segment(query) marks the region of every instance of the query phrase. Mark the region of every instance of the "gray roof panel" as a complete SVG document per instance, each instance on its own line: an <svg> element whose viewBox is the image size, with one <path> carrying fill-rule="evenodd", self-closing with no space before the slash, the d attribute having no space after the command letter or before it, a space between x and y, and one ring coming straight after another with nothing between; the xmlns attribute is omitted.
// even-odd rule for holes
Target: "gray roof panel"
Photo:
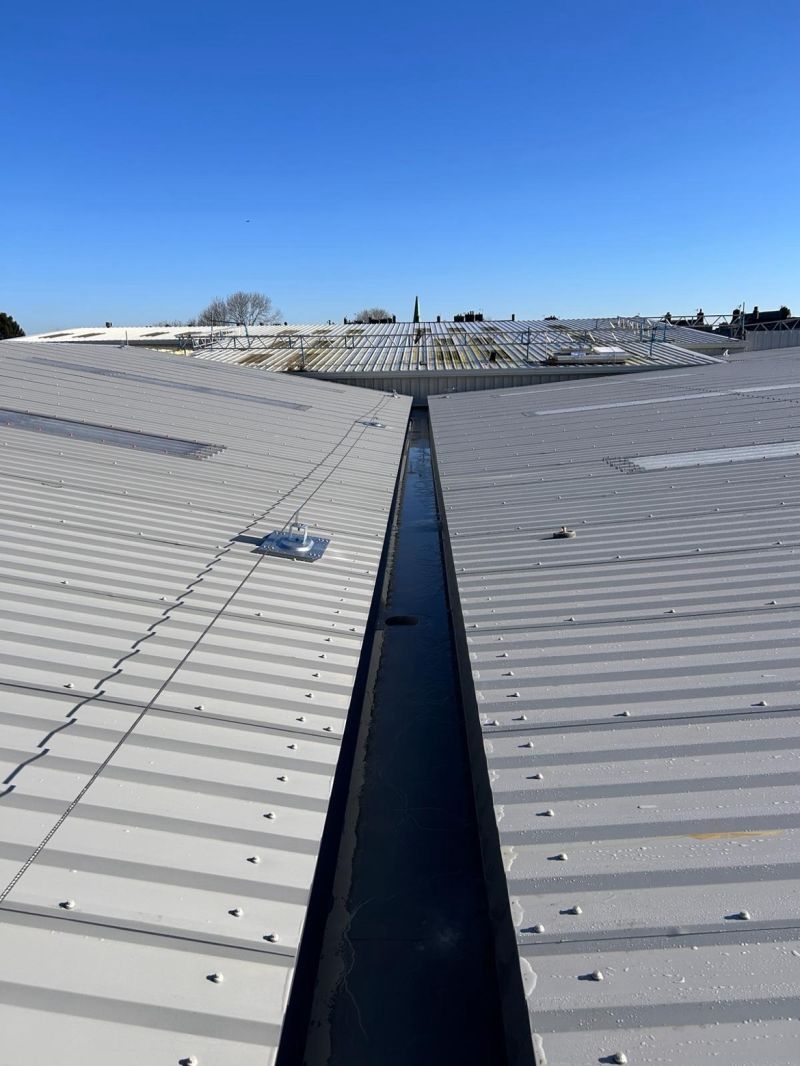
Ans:
<svg viewBox="0 0 800 1066"><path fill-rule="evenodd" d="M533 1038L540 1060L568 1065L609 1060L622 1051L631 1064L731 1062L793 1065L798 1041L797 923L800 745L798 706L800 615L797 457L774 455L798 438L797 353L787 352L674 374L431 399L432 422L452 555L481 730L497 825ZM738 461L644 471L640 456L712 452L748 448ZM576 529L576 539L552 539L563 523Z"/></svg>
<svg viewBox="0 0 800 1066"><path fill-rule="evenodd" d="M393 496L409 408L405 398L137 352L137 375L128 374L129 356L117 349L48 345L46 366L37 345L2 342L0 376L8 405L49 418L219 444L225 449L196 462L143 449L107 446L84 435L63 438L0 423L0 577L3 587L0 645L0 764L6 789L0 799L0 935L3 945L3 1045L15 1061L170 1063L195 1055L200 1062L261 1063L274 1060ZM309 566L254 551L264 534L284 527L299 508L312 530L332 541L323 559ZM378 414L386 428L377 431L362 422Z"/></svg>

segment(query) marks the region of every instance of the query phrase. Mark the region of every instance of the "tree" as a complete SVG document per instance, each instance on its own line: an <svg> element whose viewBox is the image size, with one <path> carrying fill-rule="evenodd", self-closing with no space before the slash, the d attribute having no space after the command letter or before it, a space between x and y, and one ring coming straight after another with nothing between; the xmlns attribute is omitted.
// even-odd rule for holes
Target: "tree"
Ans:
<svg viewBox="0 0 800 1066"><path fill-rule="evenodd" d="M383 308L377 307L362 309L353 317L352 321L356 323L364 323L386 321L391 321L393 317L389 311Z"/></svg>
<svg viewBox="0 0 800 1066"><path fill-rule="evenodd" d="M281 320L281 311L274 307L271 298L262 293L237 291L224 298L215 298L200 314L197 319L197 325L218 325L225 324L248 325L274 323Z"/></svg>
<svg viewBox="0 0 800 1066"><path fill-rule="evenodd" d="M4 312L0 312L0 340L25 336L25 333L13 317Z"/></svg>
<svg viewBox="0 0 800 1066"><path fill-rule="evenodd" d="M228 321L228 311L226 299L214 298L209 304L198 316L196 322L197 325L219 325Z"/></svg>

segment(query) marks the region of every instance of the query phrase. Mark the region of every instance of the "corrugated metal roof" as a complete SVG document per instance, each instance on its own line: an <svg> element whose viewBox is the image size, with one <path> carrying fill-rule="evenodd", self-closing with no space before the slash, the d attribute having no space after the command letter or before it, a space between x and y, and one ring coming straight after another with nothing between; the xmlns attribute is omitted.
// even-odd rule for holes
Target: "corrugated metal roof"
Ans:
<svg viewBox="0 0 800 1066"><path fill-rule="evenodd" d="M714 352L727 349L732 352L744 349L744 342L710 330L694 328L665 321L661 318L642 316L610 316L612 317L562 319L561 322L574 327L591 330L603 328L629 332L638 335L643 339L654 332L656 336L676 345L693 350Z"/></svg>
<svg viewBox="0 0 800 1066"><path fill-rule="evenodd" d="M540 1061L566 1066L626 1060L633 1066L669 1063L794 1066L800 1035L800 928L796 916L800 874L796 853L800 831L800 717L798 713L800 605L798 457L769 458L641 472L634 464L641 455L775 445L800 438L798 352L754 357L682 373L431 399L430 408L455 572L496 817L532 1032ZM577 530L575 540L551 537L564 524Z"/></svg>
<svg viewBox="0 0 800 1066"><path fill-rule="evenodd" d="M318 373L382 372L467 370L539 367L557 355L560 349L590 345L595 352L575 354L572 366L619 362L640 367L698 365L715 361L709 356L656 339L642 338L638 330L572 328L561 322L495 320L478 322L446 322L260 327L244 339L241 331L197 352L199 358L247 365L275 371L304 369ZM596 351L605 348L617 350L613 352Z"/></svg>
<svg viewBox="0 0 800 1066"><path fill-rule="evenodd" d="M588 344L596 350L593 354L579 353L572 360L580 364L622 363L634 367L697 365L713 361L707 353L719 354L734 344L695 330L669 326L668 334L633 320L601 320L442 322L328 325L299 324L226 328L214 331L213 345L210 327L172 327L159 330L143 327L113 327L107 330L67 330L23 339L59 342L81 342L92 336L95 343L114 341L139 346L172 347L185 343L188 333L194 337L196 357L278 371L305 369L317 373L402 372L522 369L547 363L562 348L578 349Z"/></svg>
<svg viewBox="0 0 800 1066"><path fill-rule="evenodd" d="M10 1063L172 1063L195 1056L201 1064L273 1061L384 538L408 416L408 399L137 351L135 375L125 351L86 346L35 346L8 341L0 345L0 377L5 404L37 416L187 441L213 442L220 450L204 459L73 436L0 423L1 716L3 731L0 819L3 1055ZM286 524L298 507L313 532L332 540L322 560L309 565L254 552L260 537ZM363 424L376 415L384 429Z"/></svg>

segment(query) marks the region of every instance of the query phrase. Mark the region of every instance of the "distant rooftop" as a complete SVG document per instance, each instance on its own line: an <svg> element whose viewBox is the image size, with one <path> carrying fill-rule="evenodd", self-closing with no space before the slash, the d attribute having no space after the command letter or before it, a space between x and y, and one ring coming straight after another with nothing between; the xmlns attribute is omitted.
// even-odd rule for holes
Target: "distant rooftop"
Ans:
<svg viewBox="0 0 800 1066"><path fill-rule="evenodd" d="M443 321L329 325L302 324L242 327L138 327L80 328L50 332L24 339L30 341L101 343L180 350L200 358L281 372L302 371L318 374L389 373L494 370L520 370L550 366L647 368L695 365L710 362L739 343L701 331L643 319L610 318L604 319Z"/></svg>

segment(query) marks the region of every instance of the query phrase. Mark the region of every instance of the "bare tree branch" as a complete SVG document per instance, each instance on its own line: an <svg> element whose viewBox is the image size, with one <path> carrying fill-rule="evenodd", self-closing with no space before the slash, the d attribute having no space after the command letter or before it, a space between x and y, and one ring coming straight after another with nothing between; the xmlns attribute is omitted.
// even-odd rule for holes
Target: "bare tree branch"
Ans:
<svg viewBox="0 0 800 1066"><path fill-rule="evenodd" d="M356 323L363 323L391 321L393 317L390 311L383 308L377 307L362 309L353 317L352 321Z"/></svg>
<svg viewBox="0 0 800 1066"><path fill-rule="evenodd" d="M217 297L201 312L197 319L198 325L220 325L227 324L246 325L277 323L281 318L281 311L274 307L271 298L262 293L237 291L224 299Z"/></svg>

